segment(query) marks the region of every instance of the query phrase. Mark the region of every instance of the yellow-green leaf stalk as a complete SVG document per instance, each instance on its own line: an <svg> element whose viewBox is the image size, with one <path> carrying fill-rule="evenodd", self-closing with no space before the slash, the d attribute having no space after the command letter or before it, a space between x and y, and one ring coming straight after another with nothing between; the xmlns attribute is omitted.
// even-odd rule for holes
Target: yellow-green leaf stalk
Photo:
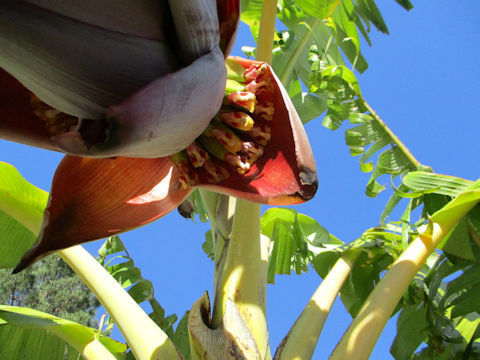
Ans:
<svg viewBox="0 0 480 360"><path fill-rule="evenodd" d="M476 182L477 189L463 193L433 215L428 225L418 230L423 231L408 247L397 260L371 293L365 302L357 316L351 324L335 349L330 358L337 360L344 359L355 360L368 359L379 336L408 285L424 263L430 254L455 226L461 218L467 214L480 200L480 183Z"/></svg>
<svg viewBox="0 0 480 360"><path fill-rule="evenodd" d="M333 304L339 292L345 281L351 272L354 262L358 254L353 254L350 256L343 256L339 258L315 292L305 308L277 349L274 360L303 360L312 358L315 348L324 325Z"/></svg>
<svg viewBox="0 0 480 360"><path fill-rule="evenodd" d="M95 339L89 343L79 352L85 359L90 360L115 360L116 357L108 351L105 347L98 339ZM55 329L51 329L52 332L55 333ZM62 336L57 334L60 338Z"/></svg>
<svg viewBox="0 0 480 360"><path fill-rule="evenodd" d="M231 237L226 246L227 253L217 279L211 327L216 330L226 319L228 304L235 306L251 333L262 359L270 358L269 349L268 333L266 319L266 283L268 264L269 239L265 237L260 238L260 206L244 200L237 199Z"/></svg>
<svg viewBox="0 0 480 360"><path fill-rule="evenodd" d="M114 360L117 358L108 351L105 347L98 339L95 339L89 343L79 352L85 359L90 360ZM52 332L55 333L55 329L51 329ZM60 337L62 336L56 334Z"/></svg>
<svg viewBox="0 0 480 360"><path fill-rule="evenodd" d="M89 287L114 320L129 345L137 360L164 360L183 359L168 337L141 308L112 276L84 249L79 245L57 252L81 278L85 284Z"/></svg>

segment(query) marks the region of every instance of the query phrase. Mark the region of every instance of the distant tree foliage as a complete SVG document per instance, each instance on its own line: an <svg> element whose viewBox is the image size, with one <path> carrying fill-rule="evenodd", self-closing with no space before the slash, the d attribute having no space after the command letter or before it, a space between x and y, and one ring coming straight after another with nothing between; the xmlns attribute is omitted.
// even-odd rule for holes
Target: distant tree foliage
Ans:
<svg viewBox="0 0 480 360"><path fill-rule="evenodd" d="M100 304L88 288L62 259L58 255L54 254L43 259L20 273L12 275L10 270L0 270L0 304L28 307L89 326L93 327L97 326L96 309Z"/></svg>

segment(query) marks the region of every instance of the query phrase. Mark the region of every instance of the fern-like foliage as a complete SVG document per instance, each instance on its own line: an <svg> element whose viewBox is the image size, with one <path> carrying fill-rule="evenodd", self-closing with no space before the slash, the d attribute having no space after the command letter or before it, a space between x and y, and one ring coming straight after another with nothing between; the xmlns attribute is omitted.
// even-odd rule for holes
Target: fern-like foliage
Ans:
<svg viewBox="0 0 480 360"><path fill-rule="evenodd" d="M152 281L144 279L139 268L135 266L134 262L123 243L118 236L114 236L107 239L98 251L99 255L99 261L105 268L119 283L123 287L127 289L131 297L139 304L146 302L150 304L152 311L149 316L172 340L186 360L190 355L187 326L188 311L180 321L176 329L174 329L174 325L177 320L176 313L165 317L165 311L155 297ZM109 318L106 324L106 332L110 331L113 326L113 320ZM130 351L127 355L127 359L133 358L133 354Z"/></svg>

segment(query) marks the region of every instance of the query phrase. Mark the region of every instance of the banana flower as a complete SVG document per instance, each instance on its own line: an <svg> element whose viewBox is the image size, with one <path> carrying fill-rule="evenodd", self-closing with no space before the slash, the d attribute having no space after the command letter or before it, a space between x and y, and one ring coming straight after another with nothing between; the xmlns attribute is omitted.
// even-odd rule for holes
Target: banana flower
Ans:
<svg viewBox="0 0 480 360"><path fill-rule="evenodd" d="M27 0L0 2L0 138L67 153L56 171L40 234L34 246L27 252L16 270L20 270L52 251L127 231L157 219L177 207L194 188L200 187L262 203L279 205L301 203L313 197L317 186L316 170L311 149L302 124L285 90L269 66L260 62L232 57L226 60L237 28L239 13L239 0L142 0L63 1Z"/></svg>

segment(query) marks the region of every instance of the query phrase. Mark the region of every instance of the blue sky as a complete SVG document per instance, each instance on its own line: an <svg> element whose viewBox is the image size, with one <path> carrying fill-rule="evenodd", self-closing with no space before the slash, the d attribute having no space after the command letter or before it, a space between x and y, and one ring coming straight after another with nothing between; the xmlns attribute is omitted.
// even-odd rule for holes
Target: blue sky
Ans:
<svg viewBox="0 0 480 360"><path fill-rule="evenodd" d="M391 0L377 2L390 30L389 36L372 31L373 47L363 46L363 52L369 64L369 69L357 78L366 99L421 163L432 166L436 172L472 179L479 178L479 144L480 124L478 112L480 88L479 51L480 31L480 3L476 0L451 1L443 0L432 2L413 1L415 8L408 13ZM213 270L211 262L200 248L209 225L185 220L174 212L156 222L121 236L144 277L153 281L157 299L168 312L181 316L207 289L212 294ZM351 157L344 141L344 127L334 132L322 127L321 117L306 125L316 159L319 176L319 190L315 199L295 209L312 217L345 242L352 241L368 228L377 225L380 214L390 193L386 191L373 200L363 195L369 174L360 173L358 159ZM268 317L273 352L321 281L313 270L304 275L277 276L276 284L268 287ZM62 155L0 140L0 160L13 164L32 183L48 191L53 174ZM337 300L324 329L314 359L326 359L351 320ZM383 360L392 358L388 351L394 335L395 324L390 322L370 358ZM242 25L234 54L239 55L239 45L252 45L247 28ZM95 254L103 241L98 241L87 245L87 249ZM389 178L380 181L388 185Z"/></svg>

